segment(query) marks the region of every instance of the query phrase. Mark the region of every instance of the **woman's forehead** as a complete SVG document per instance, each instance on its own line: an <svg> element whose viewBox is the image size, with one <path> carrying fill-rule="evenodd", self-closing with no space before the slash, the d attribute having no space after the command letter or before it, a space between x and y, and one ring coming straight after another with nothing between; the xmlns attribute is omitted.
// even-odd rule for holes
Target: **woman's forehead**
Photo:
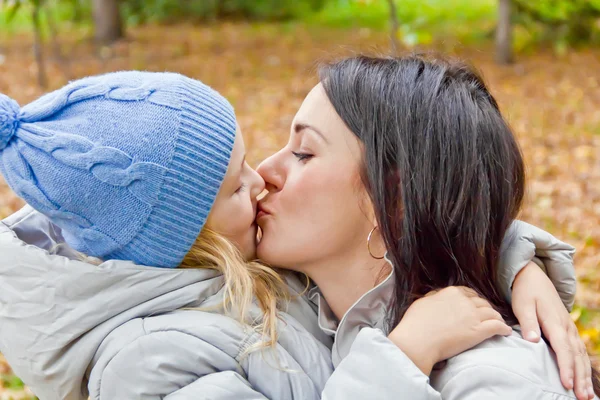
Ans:
<svg viewBox="0 0 600 400"><path fill-rule="evenodd" d="M341 138L347 128L345 124L339 116L330 102L322 85L319 83L309 92L294 119L292 130L299 124L312 126L324 135L335 140L336 135Z"/></svg>
<svg viewBox="0 0 600 400"><path fill-rule="evenodd" d="M310 91L305 98L296 116L298 118L306 118L312 116L315 112L324 111L322 107L330 107L331 111L333 109L327 97L322 85L320 83L313 87Z"/></svg>

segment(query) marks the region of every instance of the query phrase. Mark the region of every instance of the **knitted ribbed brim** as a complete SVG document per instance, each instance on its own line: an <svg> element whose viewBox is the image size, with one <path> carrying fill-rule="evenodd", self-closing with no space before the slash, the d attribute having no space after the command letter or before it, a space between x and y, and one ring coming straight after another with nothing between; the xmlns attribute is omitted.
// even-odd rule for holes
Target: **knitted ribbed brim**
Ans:
<svg viewBox="0 0 600 400"><path fill-rule="evenodd" d="M179 125L179 136L175 142L171 163L158 197L158 201L144 226L133 240L121 250L109 255L109 258L132 260L142 264L169 267L175 267L179 265L196 240L206 221L226 173L234 143L236 131L235 115L232 107L225 99L208 87L185 77L177 89L181 94L182 101Z"/></svg>

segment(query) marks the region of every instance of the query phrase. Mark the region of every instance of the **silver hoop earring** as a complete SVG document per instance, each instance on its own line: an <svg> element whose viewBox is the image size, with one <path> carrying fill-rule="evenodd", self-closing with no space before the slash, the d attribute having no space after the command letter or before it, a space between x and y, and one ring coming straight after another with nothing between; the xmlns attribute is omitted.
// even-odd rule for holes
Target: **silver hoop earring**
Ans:
<svg viewBox="0 0 600 400"><path fill-rule="evenodd" d="M379 226L375 226L370 232L367 239L367 246L369 254L375 259L379 260L384 258L384 256L378 257L374 255L373 254L370 248L370 243L372 235L374 232L378 227Z"/></svg>

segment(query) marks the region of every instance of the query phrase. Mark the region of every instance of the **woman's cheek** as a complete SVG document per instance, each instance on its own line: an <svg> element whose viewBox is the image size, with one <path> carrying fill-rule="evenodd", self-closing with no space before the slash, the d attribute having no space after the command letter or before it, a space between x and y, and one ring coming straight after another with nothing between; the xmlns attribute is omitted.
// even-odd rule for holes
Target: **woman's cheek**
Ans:
<svg viewBox="0 0 600 400"><path fill-rule="evenodd" d="M328 186L332 183L332 179L336 175L331 173L330 168L326 168L325 166L317 166L313 167L307 165L298 175L293 181L292 188L289 192L293 192L297 198L300 197L304 198L313 196L317 194L325 193L329 191Z"/></svg>

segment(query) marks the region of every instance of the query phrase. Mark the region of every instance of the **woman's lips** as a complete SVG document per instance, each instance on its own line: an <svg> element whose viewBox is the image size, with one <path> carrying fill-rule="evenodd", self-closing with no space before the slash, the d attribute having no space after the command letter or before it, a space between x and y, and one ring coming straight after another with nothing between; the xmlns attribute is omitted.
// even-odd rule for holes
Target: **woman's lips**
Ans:
<svg viewBox="0 0 600 400"><path fill-rule="evenodd" d="M262 205L260 203L258 206L258 212L256 218L257 221L261 218L271 215L271 212Z"/></svg>

